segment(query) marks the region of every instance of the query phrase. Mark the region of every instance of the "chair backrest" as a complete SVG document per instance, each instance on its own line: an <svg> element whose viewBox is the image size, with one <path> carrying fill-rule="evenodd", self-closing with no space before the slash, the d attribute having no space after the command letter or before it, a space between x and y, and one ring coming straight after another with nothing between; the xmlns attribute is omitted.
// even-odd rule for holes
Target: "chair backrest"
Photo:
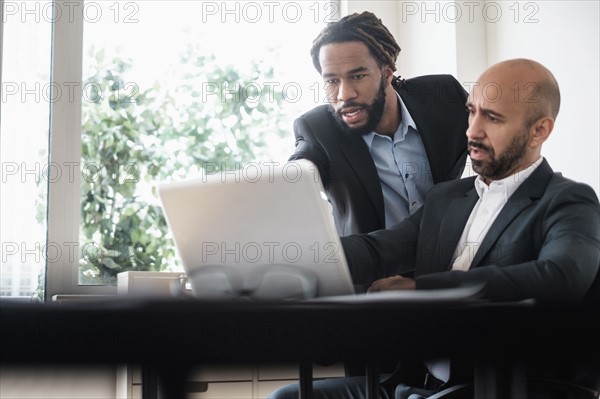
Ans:
<svg viewBox="0 0 600 399"><path fill-rule="evenodd" d="M584 297L584 305L589 306L593 308L600 308L600 269L594 279L591 286L588 291Z"/></svg>

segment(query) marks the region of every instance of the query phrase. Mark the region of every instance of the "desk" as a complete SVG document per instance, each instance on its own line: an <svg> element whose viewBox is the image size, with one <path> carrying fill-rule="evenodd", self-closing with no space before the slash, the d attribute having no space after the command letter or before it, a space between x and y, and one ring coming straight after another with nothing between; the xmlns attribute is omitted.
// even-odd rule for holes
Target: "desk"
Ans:
<svg viewBox="0 0 600 399"><path fill-rule="evenodd" d="M94 303L68 304L14 304L0 302L0 362L4 364L33 362L60 363L137 363L157 372L165 387L167 399L185 398L184 383L190 367L204 363L267 362L361 360L372 364L380 360L456 356L486 365L506 364L506 358L524 360L531 358L553 360L567 358L600 362L600 328L597 323L598 308L591 315L589 309L549 308L508 304L462 303L342 303L326 301L289 302L205 301L186 299L159 300L118 298ZM498 390L484 392L491 373L475 372L476 376L483 374L485 383L475 381L476 393L487 399L498 398ZM31 347L27 359L23 358L23 346ZM91 345L91 350L80 350Z"/></svg>

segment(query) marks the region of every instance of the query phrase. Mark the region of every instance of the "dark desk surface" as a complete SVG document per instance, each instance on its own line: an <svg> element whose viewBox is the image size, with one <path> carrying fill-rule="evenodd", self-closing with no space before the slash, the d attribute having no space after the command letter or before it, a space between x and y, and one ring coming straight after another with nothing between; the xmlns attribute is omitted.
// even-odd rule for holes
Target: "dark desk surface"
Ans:
<svg viewBox="0 0 600 399"><path fill-rule="evenodd" d="M372 361L388 359L458 356L465 358L490 360L511 357L555 360L564 358L579 359L600 365L600 309L559 306L538 307L526 304L492 304L473 301L425 301L389 302L381 301L350 303L326 301L291 302L205 301L186 299L176 300L116 298L112 300L74 304L15 304L0 302L0 363L38 362L171 364L186 365L225 362L334 361L350 359ZM29 348L27 358L23 356L23 347Z"/></svg>
<svg viewBox="0 0 600 399"><path fill-rule="evenodd" d="M448 302L386 302L382 301L347 303L326 301L296 302L201 301L197 300L131 299L116 298L112 300L74 304L12 304L0 301L0 362L17 362L22 360L22 345L36 346L31 352L41 360L60 362L84 361L88 362L151 361L159 355L176 356L182 361L256 361L307 360L321 357L340 359L352 354L357 358L370 358L374 352L379 357L469 355L475 356L501 354L511 352L540 355L551 345L553 354L562 353L574 356L600 355L600 330L598 309L572 308L563 306L541 307L517 304L490 304L467 301ZM93 357L79 349L93 344Z"/></svg>

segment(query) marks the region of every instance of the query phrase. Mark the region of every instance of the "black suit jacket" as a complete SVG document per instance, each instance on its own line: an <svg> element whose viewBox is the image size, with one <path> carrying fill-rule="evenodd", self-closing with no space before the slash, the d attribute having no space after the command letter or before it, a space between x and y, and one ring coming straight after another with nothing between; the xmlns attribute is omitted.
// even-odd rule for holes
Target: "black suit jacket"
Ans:
<svg viewBox="0 0 600 399"><path fill-rule="evenodd" d="M495 301L516 301L531 298L541 301L581 301L600 271L600 208L596 194L591 187L565 178L559 173L554 173L545 159L528 179L523 182L508 200L481 243L469 271L451 271L451 258L471 212L478 198L474 185L474 177L442 183L433 187L428 194L424 205L414 214L392 229L382 230L366 235L342 237L342 244L348 260L353 280L357 283L368 284L376 279L397 274L415 275L417 289L448 288L469 284L484 284L483 297Z"/></svg>
<svg viewBox="0 0 600 399"><path fill-rule="evenodd" d="M318 168L323 183L332 206L337 230L341 236L368 232L384 228L385 221L383 195L377 171L367 146L361 136L345 134L340 128L329 110L329 104L317 107L298 118L294 124L294 132L296 139L296 148L289 160L305 158L313 162ZM465 109L467 94L457 80L448 75L431 75L407 80L396 88L413 119L421 136L429 162L434 184L461 177L466 159L466 131L468 123L468 116Z"/></svg>

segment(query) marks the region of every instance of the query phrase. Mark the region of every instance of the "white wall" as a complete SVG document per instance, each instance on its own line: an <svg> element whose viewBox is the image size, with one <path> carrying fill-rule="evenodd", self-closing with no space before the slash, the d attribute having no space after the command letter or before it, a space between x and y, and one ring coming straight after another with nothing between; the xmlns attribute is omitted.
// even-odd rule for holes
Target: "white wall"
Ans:
<svg viewBox="0 0 600 399"><path fill-rule="evenodd" d="M514 23L508 19L499 23L487 25L487 62L491 64L503 59L519 57L533 58L546 66L554 73L561 89L562 103L553 134L543 147L543 153L554 169L573 179L588 183L599 193L600 189L600 105L599 101L600 75L599 54L600 42L599 23L600 3L596 1L537 1L536 23ZM531 8L526 12L530 13L535 9ZM526 14L522 11L521 20Z"/></svg>
<svg viewBox="0 0 600 399"><path fill-rule="evenodd" d="M365 10L373 11L395 35L402 50L397 63L398 73L405 78L432 73L451 73L468 88L468 82L473 82L485 68L501 60L519 57L530 58L541 62L555 74L561 88L562 104L554 132L541 151L554 169L573 179L590 184L600 195L600 105L599 24L600 2L560 0L534 1L372 1L342 0L342 12L359 12Z"/></svg>

